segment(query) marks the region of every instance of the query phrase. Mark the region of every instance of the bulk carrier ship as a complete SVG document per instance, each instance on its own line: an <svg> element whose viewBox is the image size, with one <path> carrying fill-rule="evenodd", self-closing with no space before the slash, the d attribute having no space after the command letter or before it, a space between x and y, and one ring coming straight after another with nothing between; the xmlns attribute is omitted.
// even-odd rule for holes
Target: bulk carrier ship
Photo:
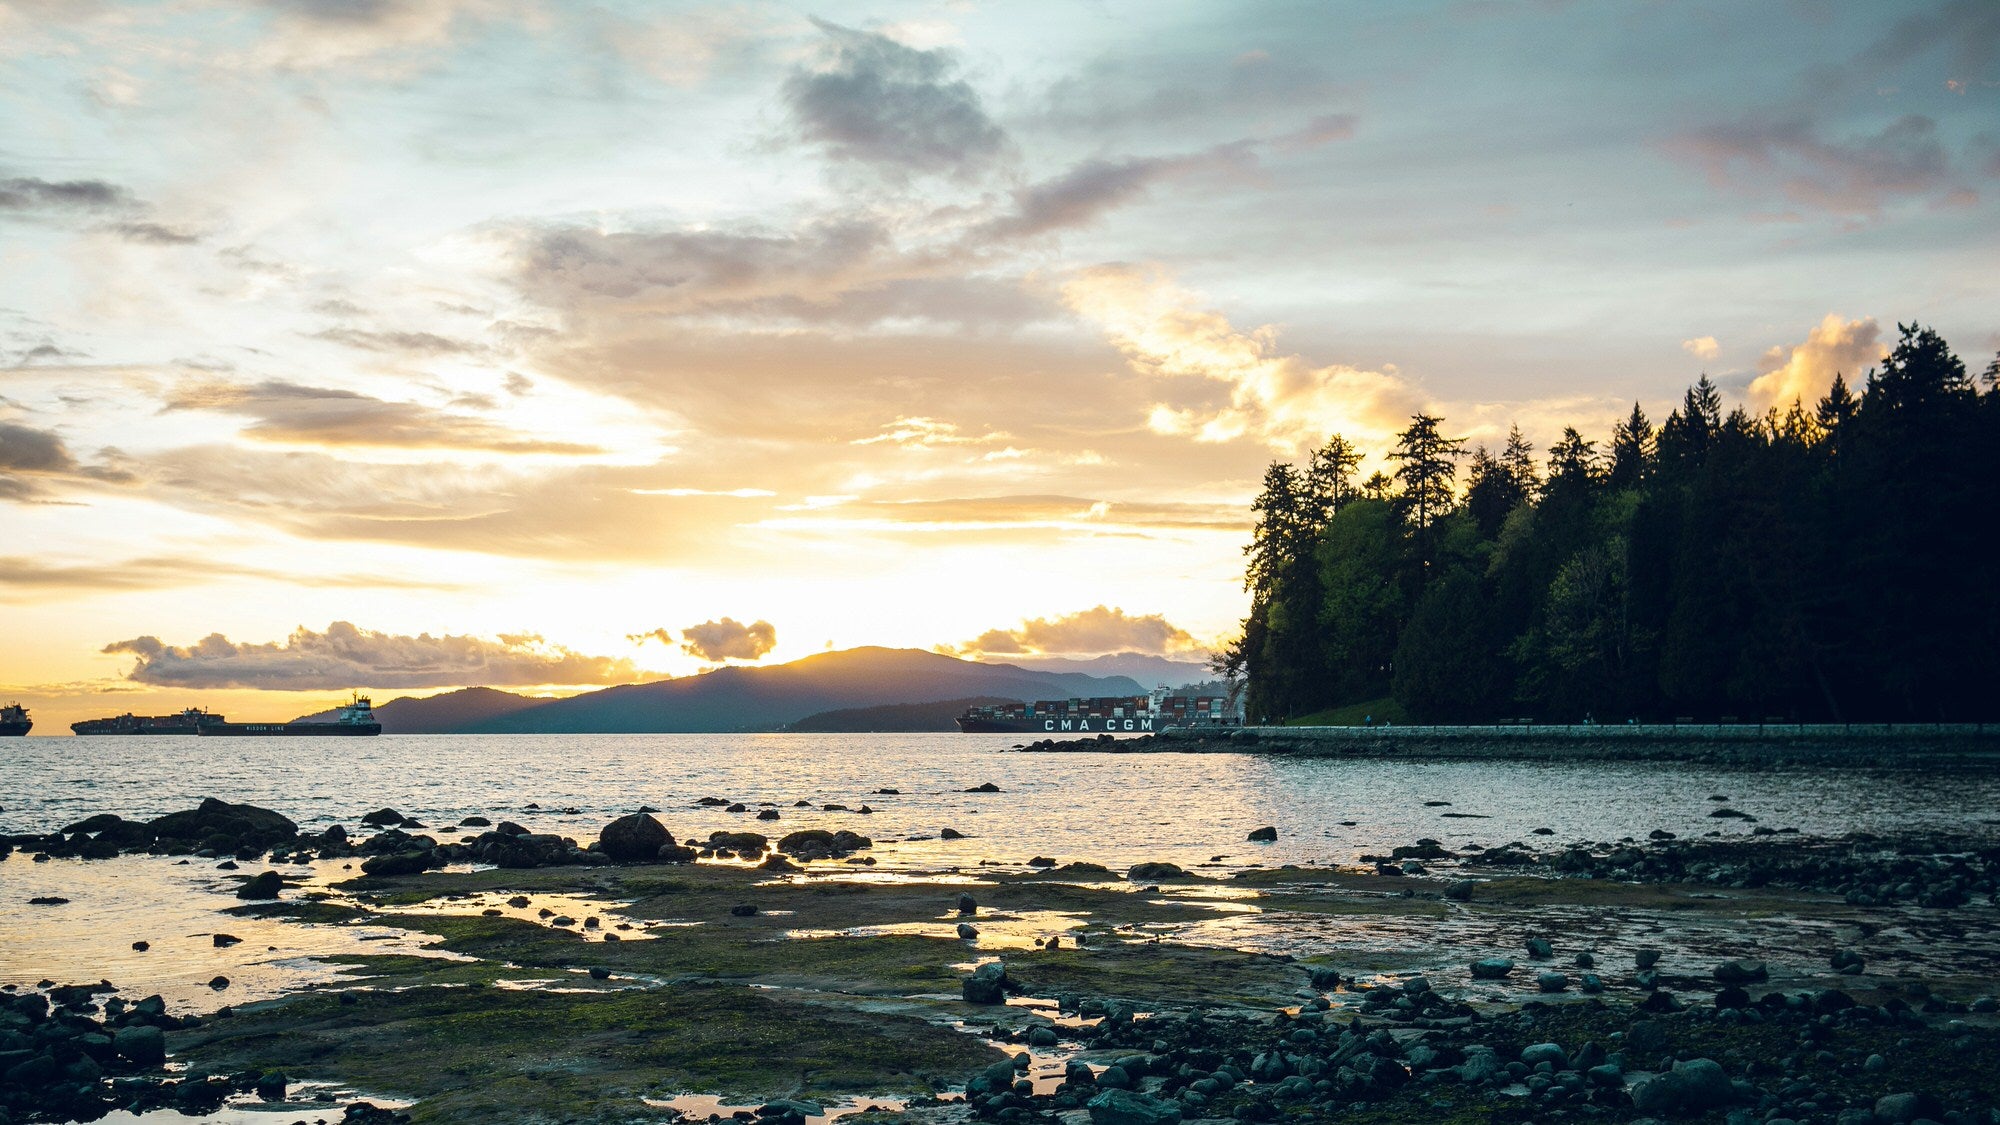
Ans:
<svg viewBox="0 0 2000 1125"><path fill-rule="evenodd" d="M341 708L335 720L330 722L229 723L223 715L197 708L188 708L177 714L165 716L136 716L131 714L72 723L71 728L76 735L147 735L248 736L371 736L381 734L381 725L373 716L371 699L357 695Z"/></svg>
<svg viewBox="0 0 2000 1125"><path fill-rule="evenodd" d="M1164 686L1147 696L1082 698L1028 703L1009 703L969 708L956 719L962 733L1149 733L1173 727L1240 725L1241 720L1225 698L1170 695Z"/></svg>

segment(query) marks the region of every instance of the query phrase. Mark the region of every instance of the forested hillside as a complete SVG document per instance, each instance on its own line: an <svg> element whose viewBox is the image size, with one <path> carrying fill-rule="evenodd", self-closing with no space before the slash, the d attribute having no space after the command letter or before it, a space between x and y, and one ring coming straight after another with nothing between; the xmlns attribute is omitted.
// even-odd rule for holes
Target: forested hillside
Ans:
<svg viewBox="0 0 2000 1125"><path fill-rule="evenodd" d="M1705 375L1657 427L1638 406L1601 441L1570 430L1540 458L1516 430L1501 450L1467 449L1441 418L1418 414L1390 454L1395 471L1357 481L1360 452L1336 435L1301 465L1274 463L1264 476L1246 581L1254 600L1242 634L1216 664L1246 681L1246 716L1274 721L1385 698L1422 721L1637 719L1965 720L2000 719L2000 572L1994 559L2000 466L2000 357L1976 381L1937 333L1912 325L1857 395L1840 379L1821 400L1758 416L1724 407Z"/></svg>

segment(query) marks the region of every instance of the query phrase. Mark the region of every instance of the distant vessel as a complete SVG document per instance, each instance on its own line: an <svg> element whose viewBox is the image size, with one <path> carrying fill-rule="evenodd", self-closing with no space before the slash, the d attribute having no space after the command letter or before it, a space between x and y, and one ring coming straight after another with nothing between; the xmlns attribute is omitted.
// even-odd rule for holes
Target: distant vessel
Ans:
<svg viewBox="0 0 2000 1125"><path fill-rule="evenodd" d="M370 698L355 695L347 705L341 707L335 720L331 722L248 723L219 723L201 726L196 733L204 736L372 736L381 734L381 725L373 716Z"/></svg>
<svg viewBox="0 0 2000 1125"><path fill-rule="evenodd" d="M16 702L0 707L0 736L25 736L32 728L33 724L26 709Z"/></svg>
<svg viewBox="0 0 2000 1125"><path fill-rule="evenodd" d="M971 733L1148 733L1172 727L1240 725L1241 720L1224 698L1171 695L1163 685L1148 696L1080 698L1029 703L1010 703L968 708L957 720L961 732Z"/></svg>
<svg viewBox="0 0 2000 1125"><path fill-rule="evenodd" d="M200 708L188 708L176 714L161 716L138 716L128 713L113 717L81 721L71 724L72 732L79 735L195 735L205 726L222 724L225 720L222 715L208 712Z"/></svg>
<svg viewBox="0 0 2000 1125"><path fill-rule="evenodd" d="M333 722L229 723L223 715L190 707L177 714L165 716L136 716L131 714L72 723L71 728L77 735L187 735L210 736L369 736L381 734L381 725L373 716L371 699L357 695L339 711Z"/></svg>

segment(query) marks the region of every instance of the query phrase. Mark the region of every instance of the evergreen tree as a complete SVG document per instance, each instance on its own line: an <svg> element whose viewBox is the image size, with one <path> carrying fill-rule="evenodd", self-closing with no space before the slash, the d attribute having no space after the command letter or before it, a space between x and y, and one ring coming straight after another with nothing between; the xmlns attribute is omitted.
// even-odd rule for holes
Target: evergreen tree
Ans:
<svg viewBox="0 0 2000 1125"><path fill-rule="evenodd" d="M1655 431L1639 403L1635 402L1630 415L1615 425L1611 448L1611 462L1607 483L1614 489L1634 488L1642 484L1649 472L1654 454Z"/></svg>

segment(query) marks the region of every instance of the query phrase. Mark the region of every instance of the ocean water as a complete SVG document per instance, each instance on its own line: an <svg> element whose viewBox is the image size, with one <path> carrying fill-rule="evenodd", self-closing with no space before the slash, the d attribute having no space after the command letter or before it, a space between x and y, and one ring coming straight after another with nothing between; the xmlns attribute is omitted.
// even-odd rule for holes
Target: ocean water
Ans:
<svg viewBox="0 0 2000 1125"><path fill-rule="evenodd" d="M773 836L802 827L848 828L874 838L881 861L926 867L1024 861L1035 854L1120 867L1143 860L1238 865L1352 861L1361 854L1426 837L1491 847L1548 827L1556 840L1609 840L1650 831L1748 833L1748 823L1709 818L1719 796L1766 827L1795 827L1806 834L1919 829L2000 835L2000 777L1989 771L1935 772L1813 768L1756 769L1662 763L1401 762L1207 754L1032 754L1011 752L1018 735L763 735L387 736L369 739L28 738L0 745L0 832L46 831L102 811L139 819L192 806L207 795L277 809L312 831L388 806L421 819L440 839L463 816L479 814L588 840L604 822L646 804L681 839L744 827ZM735 814L694 804L707 795L745 803L752 811ZM1276 844L1246 844L1245 834L1264 824L1280 829ZM821 810L826 804L872 807L873 814ZM753 819L762 804L778 809L775 823ZM966 834L964 841L935 840L945 826ZM1000 793L965 792L990 781Z"/></svg>
<svg viewBox="0 0 2000 1125"><path fill-rule="evenodd" d="M1933 772L1811 768L1755 769L1667 764L1422 763L1205 754L1027 754L1010 752L1016 736L929 735L391 736L361 740L142 738L25 738L0 745L0 832L43 832L102 811L139 819L192 806L207 795L279 809L310 832L387 805L423 821L442 840L461 817L479 814L589 841L606 821L647 804L683 840L727 827L778 835L801 827L848 828L875 839L869 878L948 872L963 880L1042 856L1123 867L1152 859L1223 872L1253 865L1346 863L1427 836L1452 847L1641 837L1657 827L1685 835L1751 833L1751 823L1709 817L1720 796L1764 825L1817 835L1924 830L1980 839L2000 838L2000 777L1977 771ZM423 937L375 927L297 925L226 916L240 872L217 871L213 861L145 857L37 863L18 853L0 863L0 984L112 980L133 996L159 990L180 1010L210 1010L338 978L328 963L343 953L419 952ZM1437 933L1367 932L1359 922L1341 940L1405 948L1439 939ZM1327 923L1315 918L1295 935L1260 923L1255 940L1283 952L1290 940L1324 943ZM356 873L350 861L330 860L292 871L323 890ZM1246 937L1226 915L1209 939L1235 945ZM706 795L747 803L744 814L695 804ZM1265 824L1279 829L1275 844L1247 844L1246 833ZM618 904L555 904L579 916ZM215 949L214 931L240 936L242 944ZM55 907L27 905L46 894L71 900ZM474 913L498 899L447 906ZM207 986L218 973L232 980L224 992ZM768 805L780 814L774 823L754 819ZM991 781L1000 793L966 792ZM938 840L946 826L967 838Z"/></svg>

